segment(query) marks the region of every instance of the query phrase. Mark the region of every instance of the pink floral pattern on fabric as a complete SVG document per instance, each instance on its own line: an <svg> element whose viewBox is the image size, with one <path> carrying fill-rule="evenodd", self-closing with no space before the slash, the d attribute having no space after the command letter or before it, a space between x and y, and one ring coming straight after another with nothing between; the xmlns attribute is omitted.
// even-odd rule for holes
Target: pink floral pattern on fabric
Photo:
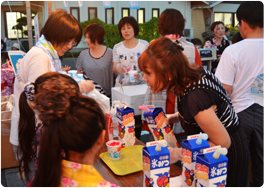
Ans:
<svg viewBox="0 0 264 188"><path fill-rule="evenodd" d="M15 75L14 73L14 69L12 67L5 64L2 66L1 73L1 96L8 96L12 94L13 94L14 80Z"/></svg>
<svg viewBox="0 0 264 188"><path fill-rule="evenodd" d="M76 182L72 179L64 177L62 177L61 180L61 184L65 187L75 187L79 184Z"/></svg>
<svg viewBox="0 0 264 188"><path fill-rule="evenodd" d="M120 187L115 184L107 181L103 181L98 183L98 187Z"/></svg>
<svg viewBox="0 0 264 188"><path fill-rule="evenodd" d="M213 43L212 45L211 41L206 41L204 45L205 50L206 49L211 48L215 48L213 49L218 50L218 46L222 46L221 45L216 39L217 38L214 38L212 39ZM223 39L223 45L226 45L226 40Z"/></svg>
<svg viewBox="0 0 264 188"><path fill-rule="evenodd" d="M81 164L75 163L69 163L68 166L72 168L73 168L74 173L76 171L78 170L76 169L81 169L82 168Z"/></svg>

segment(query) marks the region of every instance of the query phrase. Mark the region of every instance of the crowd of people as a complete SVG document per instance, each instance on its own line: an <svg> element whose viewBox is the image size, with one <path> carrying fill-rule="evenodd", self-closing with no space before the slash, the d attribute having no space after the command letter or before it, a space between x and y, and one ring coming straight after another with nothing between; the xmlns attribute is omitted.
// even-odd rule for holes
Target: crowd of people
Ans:
<svg viewBox="0 0 264 188"><path fill-rule="evenodd" d="M176 136L181 135L191 135L203 132L208 134L210 146L220 145L228 149L228 169L226 186L237 187L249 186L249 162L251 157L253 181L255 186L261 186L263 182L263 107L252 99L250 90L252 84L257 77L264 73L263 66L263 4L259 2L243 2L239 7L236 12L241 37L231 42L227 39L228 31L223 22L214 22L210 28L215 37L211 40L205 42L204 48L214 48L217 53L217 59L213 62L212 71L204 70L198 49L202 47L202 42L196 39L189 42L183 36L185 20L181 12L175 9L165 9L158 18L158 30L161 37L149 42L136 38L140 30L137 21L132 16L124 17L119 21L118 28L120 35L124 40L116 45L112 49L103 45L105 31L101 25L94 23L87 26L82 34L81 26L75 18L64 10L58 8L52 12L41 31L41 37L35 46L31 48L19 64L14 83L14 100L11 121L11 129L10 140L19 163L19 172L21 178L25 177L31 186L83 186L103 186L114 187L118 185L104 180L93 166L95 157L101 147L105 142L105 132L106 126L105 115L97 101L84 95L95 88L110 98L112 86L148 84L148 88L145 96L144 104L163 108L166 114L174 114L167 119ZM80 53L76 65L78 73L83 74L85 79L79 83L66 74L71 67L62 67L60 58L66 52L81 41L83 34L88 48ZM171 163L181 160L182 151L180 146L175 148L169 148ZM31 161L35 162L34 178L29 178ZM136 71L135 81L131 82L129 78L129 71ZM142 129L150 131L142 115L143 124Z"/></svg>

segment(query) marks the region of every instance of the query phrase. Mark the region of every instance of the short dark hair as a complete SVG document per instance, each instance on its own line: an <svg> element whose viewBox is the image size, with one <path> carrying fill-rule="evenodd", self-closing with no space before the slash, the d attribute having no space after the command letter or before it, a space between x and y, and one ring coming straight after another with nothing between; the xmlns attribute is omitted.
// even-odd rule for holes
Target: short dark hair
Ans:
<svg viewBox="0 0 264 188"><path fill-rule="evenodd" d="M96 41L99 44L103 44L104 40L105 32L104 27L97 23L93 23L91 24L90 24L85 28L84 33L84 37L87 33L89 36L90 40L94 45Z"/></svg>
<svg viewBox="0 0 264 188"><path fill-rule="evenodd" d="M263 28L263 3L260 1L246 1L248 2L243 2L238 8L236 12L236 16L239 23L240 25L242 20L248 24L250 28L255 29L256 27Z"/></svg>
<svg viewBox="0 0 264 188"><path fill-rule="evenodd" d="M174 34L178 35L183 36L183 32L185 25L185 20L181 12L175 9L165 9L161 14L158 21L158 30L161 35L164 36L168 34Z"/></svg>
<svg viewBox="0 0 264 188"><path fill-rule="evenodd" d="M225 32L227 32L231 30L227 27L225 27Z"/></svg>
<svg viewBox="0 0 264 188"><path fill-rule="evenodd" d="M43 28L42 28L41 32L45 37L47 41L51 42L52 46L57 45L63 44L70 41L70 40L74 39L77 44L76 45L79 43L82 37L82 29L75 17L70 14L69 14L63 9L55 9L50 15Z"/></svg>
<svg viewBox="0 0 264 188"><path fill-rule="evenodd" d="M224 23L220 21L215 21L217 22L213 22L211 26L211 31L215 31L214 30L217 25L221 24L225 27Z"/></svg>
<svg viewBox="0 0 264 188"><path fill-rule="evenodd" d="M202 43L200 39L199 38L198 38L191 39L191 42L195 45L202 45Z"/></svg>
<svg viewBox="0 0 264 188"><path fill-rule="evenodd" d="M137 22L135 18L131 16L127 16L129 17L124 17L119 21L118 26L119 33L122 38L123 38L121 31L122 27L126 24L130 24L133 28L134 30L135 38L139 33L139 27Z"/></svg>

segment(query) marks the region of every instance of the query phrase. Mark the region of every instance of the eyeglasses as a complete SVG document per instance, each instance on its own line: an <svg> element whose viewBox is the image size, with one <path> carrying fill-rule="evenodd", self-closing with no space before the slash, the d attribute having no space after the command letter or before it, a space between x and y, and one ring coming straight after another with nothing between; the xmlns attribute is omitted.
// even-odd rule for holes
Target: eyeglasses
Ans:
<svg viewBox="0 0 264 188"><path fill-rule="evenodd" d="M74 46L78 43L76 42L69 42L65 44L69 45Z"/></svg>

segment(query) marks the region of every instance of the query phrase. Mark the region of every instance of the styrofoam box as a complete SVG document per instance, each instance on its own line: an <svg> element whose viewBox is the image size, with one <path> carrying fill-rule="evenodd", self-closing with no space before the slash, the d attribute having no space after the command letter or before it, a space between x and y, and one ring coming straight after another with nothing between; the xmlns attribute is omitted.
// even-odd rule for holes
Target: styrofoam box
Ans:
<svg viewBox="0 0 264 188"><path fill-rule="evenodd" d="M125 103L130 107L134 109L135 115L141 115L142 112L138 110L138 106L140 106L144 104L145 95L148 86L145 84L140 84L142 85L128 86L124 86L122 87L124 92L121 91L120 87L113 87L111 97L112 95L112 104L114 100L120 100L120 102L124 102Z"/></svg>

